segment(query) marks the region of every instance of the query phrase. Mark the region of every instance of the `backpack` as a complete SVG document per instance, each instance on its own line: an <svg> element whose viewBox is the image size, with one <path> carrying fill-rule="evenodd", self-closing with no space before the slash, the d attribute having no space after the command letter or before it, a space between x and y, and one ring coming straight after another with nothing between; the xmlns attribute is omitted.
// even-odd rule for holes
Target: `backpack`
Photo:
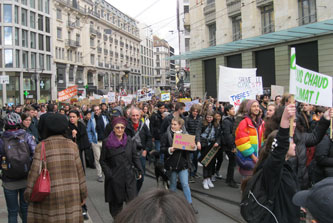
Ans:
<svg viewBox="0 0 333 223"><path fill-rule="evenodd" d="M23 179L27 177L30 169L31 164L30 149L28 144L25 140L26 132L25 134L19 135L15 135L8 137L2 137L4 150L7 164L7 170L2 170L3 173L5 177L10 179L17 180Z"/></svg>
<svg viewBox="0 0 333 223"><path fill-rule="evenodd" d="M139 134L140 134L140 132L145 124L146 123L142 123L141 127L138 130L132 138L132 140L136 142L137 147L142 147L142 145L141 138Z"/></svg>
<svg viewBox="0 0 333 223"><path fill-rule="evenodd" d="M276 217L272 211L273 207L273 199L269 199L266 191L263 185L263 168L261 168L249 179L245 188L242 194L242 199L240 205L240 211L242 216L246 222L253 223L264 222L267 215L271 215L275 219L274 223L279 223Z"/></svg>

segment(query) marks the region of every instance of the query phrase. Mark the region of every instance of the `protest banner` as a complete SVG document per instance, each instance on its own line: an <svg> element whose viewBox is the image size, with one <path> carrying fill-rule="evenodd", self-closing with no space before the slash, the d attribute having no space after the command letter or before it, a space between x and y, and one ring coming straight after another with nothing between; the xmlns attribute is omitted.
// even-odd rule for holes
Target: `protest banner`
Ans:
<svg viewBox="0 0 333 223"><path fill-rule="evenodd" d="M116 102L116 93L114 92L108 92L108 101L112 103L115 102Z"/></svg>
<svg viewBox="0 0 333 223"><path fill-rule="evenodd" d="M265 94L263 92L263 87L262 78L261 76L257 76L254 83L253 81L252 84L252 93L256 95L261 95Z"/></svg>
<svg viewBox="0 0 333 223"><path fill-rule="evenodd" d="M282 86L275 85L271 85L271 99L274 100L275 100L275 97L279 95L282 97L284 93L284 87Z"/></svg>
<svg viewBox="0 0 333 223"><path fill-rule="evenodd" d="M170 101L171 97L169 92L167 93L161 93L161 100L162 102L166 101Z"/></svg>
<svg viewBox="0 0 333 223"><path fill-rule="evenodd" d="M183 102L183 103L187 102L191 102L192 101L191 98L180 98L179 97L178 102Z"/></svg>
<svg viewBox="0 0 333 223"><path fill-rule="evenodd" d="M58 92L58 101L65 101L77 95L77 90L78 86L76 85L69 87L66 89L62 91Z"/></svg>
<svg viewBox="0 0 333 223"><path fill-rule="evenodd" d="M229 99L230 104L234 106L236 112L238 111L239 107L243 100L247 99L251 99L251 94L250 90L246 90L248 91L244 91L230 96Z"/></svg>
<svg viewBox="0 0 333 223"><path fill-rule="evenodd" d="M229 97L232 95L238 94L241 92L247 91L252 89L253 85L256 81L256 68L250 69L245 69L231 68L222 66L218 66L220 67L219 77L218 100L221 102L230 102ZM255 94L251 94L251 99L255 99Z"/></svg>
<svg viewBox="0 0 333 223"><path fill-rule="evenodd" d="M295 100L301 102L307 103L309 104L330 107L332 107L332 77L307 69L297 65L296 60L296 55L295 48L291 48L290 74L289 92L295 95Z"/></svg>
<svg viewBox="0 0 333 223"><path fill-rule="evenodd" d="M191 151L195 151L196 149L197 148L192 148L192 146L190 145L194 144L195 146L195 137L194 135L184 134L175 133L174 135L173 142L173 147L179 149Z"/></svg>
<svg viewBox="0 0 333 223"><path fill-rule="evenodd" d="M138 102L144 101L148 101L152 99L152 97L154 94L154 90L151 88L142 88L144 89L139 89L137 92L137 98Z"/></svg>
<svg viewBox="0 0 333 223"><path fill-rule="evenodd" d="M122 96L121 95L120 100L124 101L126 105L131 104L133 99L133 95L128 95L126 96Z"/></svg>
<svg viewBox="0 0 333 223"><path fill-rule="evenodd" d="M185 111L190 111L190 109L192 106L192 105L200 103L199 102L198 98L197 100L192 101L188 102L185 102Z"/></svg>

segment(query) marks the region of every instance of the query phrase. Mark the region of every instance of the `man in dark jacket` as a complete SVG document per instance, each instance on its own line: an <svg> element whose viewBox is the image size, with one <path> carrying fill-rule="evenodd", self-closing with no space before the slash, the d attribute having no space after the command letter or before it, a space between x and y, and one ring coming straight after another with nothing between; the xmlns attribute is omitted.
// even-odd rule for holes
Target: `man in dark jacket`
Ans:
<svg viewBox="0 0 333 223"><path fill-rule="evenodd" d="M141 111L139 108L133 107L130 112L130 119L125 130L125 132L127 136L132 138L132 140L136 142L137 150L138 154L140 155L140 159L144 173L145 173L145 166L147 151L152 149L152 137L148 128L146 124L141 121ZM139 192L142 186L144 179L144 174L143 174L142 178L137 181L137 191Z"/></svg>
<svg viewBox="0 0 333 223"><path fill-rule="evenodd" d="M161 135L165 133L167 129L170 125L173 118L176 117L181 117L182 119L186 119L183 116L183 114L185 110L185 104L182 102L177 102L175 106L175 111L171 114L169 115L163 120L160 133L161 133Z"/></svg>
<svg viewBox="0 0 333 223"><path fill-rule="evenodd" d="M199 115L201 111L201 106L197 104L194 104L190 109L190 114L189 116L185 118L185 127L189 135L196 135L196 132L199 125L202 121L202 117ZM197 150L192 153L191 154L191 161L195 169L191 170L190 181L191 183L195 182L193 178L194 177L200 177L197 175L198 163L198 159L199 151Z"/></svg>
<svg viewBox="0 0 333 223"><path fill-rule="evenodd" d="M315 183L325 178L329 177L333 177L333 139L330 139L328 134L327 134L316 147L315 156L315 163L316 163L315 167L314 178L313 180Z"/></svg>
<svg viewBox="0 0 333 223"><path fill-rule="evenodd" d="M41 115L38 123L38 127L39 135L41 140L46 139L49 134L48 135L47 129L45 125L45 123L44 125L46 119L49 115L54 113L54 105L50 103L50 104L47 105L47 113Z"/></svg>
<svg viewBox="0 0 333 223"><path fill-rule="evenodd" d="M165 106L164 103L160 102L157 105L158 109L157 112L154 112L151 117L150 120L150 129L152 136L152 140L155 144L155 150L159 152L160 150L160 128L163 121L162 116L165 110Z"/></svg>

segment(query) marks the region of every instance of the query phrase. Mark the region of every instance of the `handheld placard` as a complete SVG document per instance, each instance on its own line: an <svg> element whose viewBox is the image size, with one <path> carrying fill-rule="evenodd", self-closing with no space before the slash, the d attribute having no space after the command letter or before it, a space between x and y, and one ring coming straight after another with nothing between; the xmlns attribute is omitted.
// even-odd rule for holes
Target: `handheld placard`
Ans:
<svg viewBox="0 0 333 223"><path fill-rule="evenodd" d="M289 135L291 139L293 137L294 129L293 124L295 119L293 116L290 120L290 128L289 126L290 130ZM294 95L291 95L290 99L290 103L293 104L295 104Z"/></svg>
<svg viewBox="0 0 333 223"><path fill-rule="evenodd" d="M331 119L330 122L331 120L330 127L330 139L333 139L332 133L333 119L332 117Z"/></svg>

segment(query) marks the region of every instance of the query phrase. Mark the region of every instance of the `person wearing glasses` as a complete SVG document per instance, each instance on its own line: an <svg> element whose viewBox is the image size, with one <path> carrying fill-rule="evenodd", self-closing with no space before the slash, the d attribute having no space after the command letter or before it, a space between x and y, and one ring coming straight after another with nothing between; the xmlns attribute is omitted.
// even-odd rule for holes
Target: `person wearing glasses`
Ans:
<svg viewBox="0 0 333 223"><path fill-rule="evenodd" d="M93 109L90 120L88 121L87 128L88 138L90 143L91 143L94 155L95 162L97 173L98 178L97 179L98 182L103 182L103 178L101 166L99 162L102 146L102 141L106 136L105 132L105 128L109 122L108 118L104 115L101 114L101 108L97 105L96 105L92 107Z"/></svg>
<svg viewBox="0 0 333 223"><path fill-rule="evenodd" d="M138 179L142 178L143 171L138 153L137 152L136 142L126 135L125 130L127 123L126 119L123 117L115 117L112 121L111 126L112 130L108 137L103 141L100 162L102 168L105 176L105 201L109 203L109 210L113 218L122 210L124 202L128 202L137 196L137 189L136 184Z"/></svg>

